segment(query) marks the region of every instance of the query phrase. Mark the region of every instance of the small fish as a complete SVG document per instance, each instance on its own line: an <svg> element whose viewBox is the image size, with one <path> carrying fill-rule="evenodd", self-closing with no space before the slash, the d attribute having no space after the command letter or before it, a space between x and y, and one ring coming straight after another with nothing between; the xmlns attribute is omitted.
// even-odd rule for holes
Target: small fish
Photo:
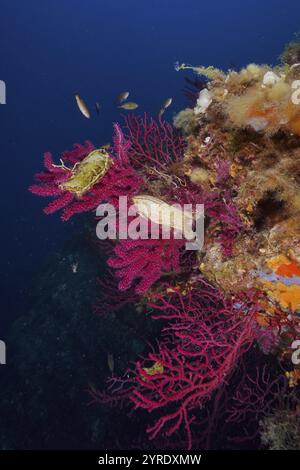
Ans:
<svg viewBox="0 0 300 470"><path fill-rule="evenodd" d="M127 91L120 93L117 98L117 102L120 104L122 104L128 97L130 93Z"/></svg>
<svg viewBox="0 0 300 470"><path fill-rule="evenodd" d="M134 102L126 102L122 104L118 107L121 108L122 108L126 110L133 110L138 108L138 104Z"/></svg>
<svg viewBox="0 0 300 470"><path fill-rule="evenodd" d="M99 114L101 107L100 103L99 102L95 102L95 108L98 115L99 115Z"/></svg>
<svg viewBox="0 0 300 470"><path fill-rule="evenodd" d="M81 97L77 94L76 93L75 97L78 107L81 112L85 117L89 119L90 117L90 112L87 106Z"/></svg>
<svg viewBox="0 0 300 470"><path fill-rule="evenodd" d="M169 98L163 103L162 108L164 109L168 108L172 103L173 99L171 98Z"/></svg>
<svg viewBox="0 0 300 470"><path fill-rule="evenodd" d="M112 353L108 352L107 355L107 361L108 367L111 373L113 374L114 370L114 357Z"/></svg>
<svg viewBox="0 0 300 470"><path fill-rule="evenodd" d="M172 98L168 98L163 104L158 114L158 118L161 118L167 108L171 105L172 101Z"/></svg>

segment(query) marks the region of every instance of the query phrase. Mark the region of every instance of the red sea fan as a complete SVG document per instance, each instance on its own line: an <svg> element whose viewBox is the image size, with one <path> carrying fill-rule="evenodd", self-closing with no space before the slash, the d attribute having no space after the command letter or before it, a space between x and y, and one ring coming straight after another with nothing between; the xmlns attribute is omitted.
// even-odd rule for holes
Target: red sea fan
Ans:
<svg viewBox="0 0 300 470"><path fill-rule="evenodd" d="M195 422L197 411L207 404L216 390L230 378L240 358L250 347L254 339L252 327L256 306L252 299L242 296L238 299L225 299L222 293L210 285L203 278L199 278L185 290L169 285L163 285L162 294L154 294L156 301L149 304L154 310L153 318L166 320L167 324L163 330L163 336L158 345L157 352L152 352L145 358L137 362L135 371L128 373L119 380L113 378L112 390L122 399L126 398L133 402L135 409L143 409L153 414L155 423L147 429L150 439L165 435L170 438L179 430L185 430L189 449L192 447L192 426Z"/></svg>
<svg viewBox="0 0 300 470"><path fill-rule="evenodd" d="M126 139L131 142L131 146L129 150L129 159L134 168L141 169L147 167L154 167L158 170L165 170L167 166L182 161L184 151L186 144L184 139L176 131L171 124L161 120L157 121L144 115L140 116L130 115L126 116L124 130Z"/></svg>
<svg viewBox="0 0 300 470"><path fill-rule="evenodd" d="M116 270L116 276L120 279L119 284L119 289L123 291L135 286L136 293L141 294L147 290L165 273L179 271L179 257L180 249L183 245L185 241L172 239L168 240L161 239L157 240L146 239L148 240L123 240L118 243L114 250L114 256L108 259L108 265Z"/></svg>
<svg viewBox="0 0 300 470"><path fill-rule="evenodd" d="M73 150L69 151L64 151L62 154L61 159L64 161L74 165L84 159L86 155L93 151L96 147L90 141L86 140L83 145L81 144L74 144L73 146Z"/></svg>
<svg viewBox="0 0 300 470"><path fill-rule="evenodd" d="M277 371L277 375L272 374L269 366L266 364L262 367L257 367L249 372L243 367L242 370L242 376L235 389L228 405L226 422L232 425L233 429L247 422L247 427L252 433L247 432L243 435L238 435L231 438L231 441L238 444L253 440L258 437L259 431L258 426L259 422L262 418L271 414L275 409L284 409L293 408L300 405L295 400L295 396L288 387L288 382L285 376L281 373Z"/></svg>
<svg viewBox="0 0 300 470"><path fill-rule="evenodd" d="M95 148L88 140L85 145L75 144L73 151L65 151L62 155L62 165L54 165L51 154L46 152L44 159L45 171L36 175L35 178L39 184L32 185L29 189L31 192L40 196L52 197L56 198L47 205L44 210L46 214L50 214L63 208L61 219L65 221L75 214L92 210L96 208L102 201L115 203L120 195L125 195L129 196L137 192L142 183L142 179L129 164L128 155L128 151L130 144L124 137L119 126L114 124L115 133L113 153L107 157L112 159L112 163L106 174L94 184L83 194L79 196L73 192L64 188L63 183L67 183L72 175L72 169L66 166L65 162L75 165L83 161Z"/></svg>
<svg viewBox="0 0 300 470"><path fill-rule="evenodd" d="M56 199L47 205L44 209L45 214L50 214L64 207L73 200L73 194L63 191L59 187L60 184L68 180L71 175L71 171L64 167L55 165L50 152L46 152L44 156L44 163L45 171L35 175L35 180L40 184L34 184L29 187L29 191L37 195L44 197L56 197ZM81 149L84 149L83 145Z"/></svg>
<svg viewBox="0 0 300 470"><path fill-rule="evenodd" d="M160 311L154 318L164 318L172 321L163 329L166 339L160 346L157 354L149 354L148 360L160 363L163 367L163 373L149 376L143 369L143 363L138 363L136 380L140 386L133 391L131 398L137 408L144 408L151 412L159 409L162 415L148 431L151 439L163 431L169 436L182 426L186 429L190 448L192 444L191 427L193 420L193 410L204 404L233 371L239 358L250 346L253 340L253 314L256 310L256 306L249 304L247 298L238 301L226 300L220 292L212 287L202 279L198 279L197 285L191 286L187 293L183 294L180 290L176 290L168 297L157 295L157 303L151 305ZM174 408L170 413L170 406Z"/></svg>

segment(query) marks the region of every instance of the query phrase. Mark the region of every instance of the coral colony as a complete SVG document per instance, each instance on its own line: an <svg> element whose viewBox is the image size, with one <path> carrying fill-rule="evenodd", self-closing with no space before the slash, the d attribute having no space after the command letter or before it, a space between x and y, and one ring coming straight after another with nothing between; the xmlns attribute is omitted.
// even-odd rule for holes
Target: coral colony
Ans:
<svg viewBox="0 0 300 470"><path fill-rule="evenodd" d="M176 70L192 69L201 79L195 80L197 96L194 107L183 110L175 117L174 127L160 118L156 121L148 116L128 115L123 126L115 123L113 146L96 149L88 142L62 154L60 161L55 164L50 153L44 155L44 171L35 175L36 183L29 188L34 194L53 198L44 210L47 215L60 210L63 221L82 212L96 210L100 203L111 204L116 210L120 231L123 227L118 198L126 196L146 222L146 231L153 224L158 227L157 238L118 238L103 246L111 272L100 286L102 307L107 313L129 303L149 315L149 322L159 320L162 327L160 336L153 340L152 350L121 376L110 379L110 392L91 390L92 400L104 404L127 400L135 410L147 410L147 434L154 445L176 445L214 447L209 434L221 428L225 438L232 426L239 432L230 442L244 442L260 432L264 445L275 446L276 423L281 420L281 433L288 418L299 431L299 403L300 361L292 361L300 334L300 97L300 65L291 61L296 52L287 48L280 66L273 67L251 64L239 71L230 70L226 73L213 67L194 67L176 64ZM175 204L205 205L204 245L197 251L186 251L184 238L176 237L177 213L169 209ZM267 365L271 354L278 359L272 363L277 375L272 377ZM171 230L169 239L160 236L165 225ZM167 223L163 220L166 213L172 214ZM129 214L127 224L136 223ZM146 216L150 205L154 212Z"/></svg>

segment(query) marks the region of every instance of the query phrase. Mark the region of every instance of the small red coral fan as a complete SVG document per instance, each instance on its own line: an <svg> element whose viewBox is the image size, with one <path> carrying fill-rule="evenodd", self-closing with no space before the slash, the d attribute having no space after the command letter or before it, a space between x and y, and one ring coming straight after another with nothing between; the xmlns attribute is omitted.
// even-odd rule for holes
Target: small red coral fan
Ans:
<svg viewBox="0 0 300 470"><path fill-rule="evenodd" d="M92 142L86 141L84 145L76 144L74 151L66 151L62 154L61 165L55 165L49 152L45 154L44 161L45 171L36 174L35 179L40 183L28 187L31 192L40 196L46 196L55 197L55 200L49 203L44 210L47 215L63 209L61 218L65 221L75 214L93 210L103 201L115 204L121 194L129 196L137 192L142 183L142 179L130 165L128 157L129 142L125 140L122 132L117 123L114 127L115 133L113 151L109 154L103 149L96 150ZM65 163L71 163L74 167L68 168Z"/></svg>
<svg viewBox="0 0 300 470"><path fill-rule="evenodd" d="M179 271L179 258L180 250L184 244L184 240L173 240L175 239L165 240L161 239L155 240L148 239L146 240L123 240L118 243L114 251L114 256L108 259L108 265L117 270L116 275L120 280L118 286L121 291L127 290L134 285L136 294L141 294L148 290L162 275L163 273Z"/></svg>
<svg viewBox="0 0 300 470"><path fill-rule="evenodd" d="M184 244L184 240L175 240L172 236L170 240L165 240L161 238L157 240L120 240L114 250L114 255L109 258L108 265L116 270L116 276L120 279L118 287L122 291L134 287L136 293L141 294L147 290L165 273L179 271L180 251ZM126 139L131 144L128 149L128 158L132 167L144 173L150 181L161 176L159 171L166 171L169 165L182 161L186 144L184 140L169 123L162 121L157 122L145 114L144 116L126 116L124 128Z"/></svg>
<svg viewBox="0 0 300 470"><path fill-rule="evenodd" d="M131 143L129 150L129 159L134 168L141 169L154 168L154 170L165 170L167 166L177 163L182 161L186 145L186 141L176 131L171 124L161 120L158 122L144 114L144 116L140 116L130 115L126 116L124 130L125 136Z"/></svg>
<svg viewBox="0 0 300 470"><path fill-rule="evenodd" d="M195 421L194 414L209 401L219 386L226 382L235 368L239 359L250 347L254 340L253 325L253 316L257 309L254 299L242 295L235 299L226 299L220 291L210 285L202 278L197 278L194 283L184 289L170 285L162 285L161 294L153 294L155 302L148 305L155 309L153 318L167 320L167 324L163 330L163 336L158 345L157 352L152 352L144 359L137 362L135 371L126 373L123 379L112 378L111 392L133 402L135 409L142 408L154 414L156 421L146 430L152 440L160 435L173 436L177 431L184 429L187 436L188 448L192 448L192 433L191 426ZM92 391L93 400L103 402L103 394Z"/></svg>

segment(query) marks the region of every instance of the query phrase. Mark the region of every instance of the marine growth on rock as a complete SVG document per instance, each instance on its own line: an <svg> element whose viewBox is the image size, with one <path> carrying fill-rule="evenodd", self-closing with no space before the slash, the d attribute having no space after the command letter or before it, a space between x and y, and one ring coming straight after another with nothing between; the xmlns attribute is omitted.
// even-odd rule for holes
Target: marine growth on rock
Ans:
<svg viewBox="0 0 300 470"><path fill-rule="evenodd" d="M60 164L54 163L49 152L45 157L45 171L36 175L37 183L29 188L34 194L55 198L45 209L47 214L63 209L63 221L82 211L94 211L101 202L108 202L117 207L118 196L127 196L148 223L154 223L159 227L158 236L166 222L164 217L172 215L170 239L113 240L108 251L108 264L117 280L99 294L100 302L112 309L126 304L126 298L139 312L149 316L149 322L159 320L163 323L160 338L152 338L153 348L146 357L137 359L136 366L124 372L124 378L111 378L112 400L129 400L135 410L143 409L149 412L148 436L152 439L172 439L179 435L189 449L198 441L197 424L223 393L228 397L227 385L235 375L249 351L260 349L262 356L273 355L281 363L284 394L293 393L293 412L298 414L293 423L299 423L299 396L300 364L293 361L294 341L300 338L300 65L291 61L297 51L291 45L282 56L282 63L274 67L252 64L240 70L223 71L213 67L194 67L177 64L177 70L190 69L203 80L194 106L183 110L174 118L174 127L160 117L157 121L148 116L130 115L123 126L115 125L114 146L110 149L96 149L90 142L75 146L75 150L63 153ZM242 393L223 403L230 403L230 420L240 424L242 413L239 403L243 401L247 413L255 415L257 430L262 429L264 443L270 442L274 447L274 416L286 416L286 412L274 401L274 415L270 416L270 395L278 397L277 382L267 381L264 368L254 381L246 372ZM175 237L180 213L170 209L175 204L203 204L205 215L204 244L198 252L186 252L183 241ZM248 382L254 384L260 409L252 410ZM107 404L110 398L92 390L93 400ZM147 218L147 209L155 206L155 215ZM123 214L117 213L119 224ZM114 303L107 296L114 296Z"/></svg>

